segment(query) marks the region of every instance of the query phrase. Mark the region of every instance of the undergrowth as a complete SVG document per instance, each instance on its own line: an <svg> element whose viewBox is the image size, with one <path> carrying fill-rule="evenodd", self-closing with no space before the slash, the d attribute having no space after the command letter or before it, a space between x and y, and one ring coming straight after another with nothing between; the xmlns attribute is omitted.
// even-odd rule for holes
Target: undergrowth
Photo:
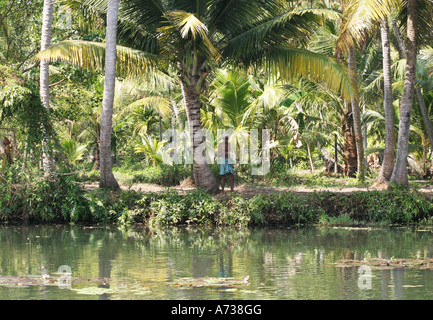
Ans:
<svg viewBox="0 0 433 320"><path fill-rule="evenodd" d="M113 192L108 190L100 189L85 192L72 176L61 176L53 181L39 181L22 188L15 187L5 184L1 184L0 203L0 219L4 222L18 222L28 220L33 223L117 223L122 224L143 223L151 226L162 225L196 224L246 226L319 224L320 225L347 225L370 224L388 225L431 224L433 220L433 204L431 200L420 194L416 190L396 189L385 191L362 191L345 194L324 191L301 195L293 192L283 192L268 194L259 194L250 198L244 198L237 193L213 196L200 189L181 194L172 189L157 193L146 193L130 190Z"/></svg>

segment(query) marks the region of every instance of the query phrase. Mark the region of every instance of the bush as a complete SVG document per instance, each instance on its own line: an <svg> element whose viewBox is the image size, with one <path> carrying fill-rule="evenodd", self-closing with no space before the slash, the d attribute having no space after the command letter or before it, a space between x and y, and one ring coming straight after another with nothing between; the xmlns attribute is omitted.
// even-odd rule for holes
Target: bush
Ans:
<svg viewBox="0 0 433 320"><path fill-rule="evenodd" d="M183 195L178 194L175 190L168 190L167 192L159 194L150 201L149 205L151 216L148 222L152 225L188 224L206 224L216 222L215 218L222 210L222 205L217 201L213 197L203 190L199 189ZM149 198L145 197L147 202Z"/></svg>
<svg viewBox="0 0 433 320"><path fill-rule="evenodd" d="M42 181L30 183L26 189L14 189L11 184L2 184L0 198L0 218L4 221L21 221L22 214L28 212L29 219L35 222L79 222L127 224L134 223L147 223L151 226L163 225L196 224L229 225L234 226L314 224L329 225L373 224L402 225L431 222L433 214L433 205L430 200L414 191L403 189L396 189L389 191L356 192L349 194L343 194L328 192L316 192L306 195L289 192L269 194L259 194L248 199L235 194L222 197L214 197L200 188L182 195L171 189L158 193L143 193L131 190L114 192L102 189L97 189L85 193L75 181L73 176L61 176L53 181Z"/></svg>
<svg viewBox="0 0 433 320"><path fill-rule="evenodd" d="M71 222L86 221L90 218L90 213L86 199L80 186L75 182L73 177L69 176L60 176L57 180L49 181L43 180L32 184L30 188L26 190L24 198L30 219L46 222Z"/></svg>
<svg viewBox="0 0 433 320"><path fill-rule="evenodd" d="M133 170L120 168L116 171L126 176L125 179L127 183L151 183L169 187L172 186L179 185L181 181L182 181L191 175L189 167L179 166L160 165L158 166L150 166L143 168Z"/></svg>
<svg viewBox="0 0 433 320"><path fill-rule="evenodd" d="M221 225L242 226L247 226L250 224L251 218L248 206L249 201L248 200L238 196L235 196L227 201L223 199L223 204L221 204L222 208L219 216L217 219L217 223Z"/></svg>

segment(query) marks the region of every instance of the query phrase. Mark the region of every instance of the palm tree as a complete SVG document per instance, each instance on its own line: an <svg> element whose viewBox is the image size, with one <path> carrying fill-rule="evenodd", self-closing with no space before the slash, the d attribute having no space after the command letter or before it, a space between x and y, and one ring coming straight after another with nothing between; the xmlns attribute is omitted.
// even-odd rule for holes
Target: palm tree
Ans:
<svg viewBox="0 0 433 320"><path fill-rule="evenodd" d="M144 153L148 161L152 162L155 168L159 162L159 164L163 163L166 159L164 156L171 152L174 149L170 148L168 150L165 146L167 142L165 141L159 141L155 138L152 140L151 136L145 135L141 135L141 143L137 145L134 149L135 149L135 153Z"/></svg>
<svg viewBox="0 0 433 320"><path fill-rule="evenodd" d="M87 145L80 144L72 138L70 139L63 140L61 145L64 153L69 163L73 165L78 161L82 160L87 148Z"/></svg>
<svg viewBox="0 0 433 320"><path fill-rule="evenodd" d="M430 147L433 151L433 127L430 118L429 119L427 108L424 99L421 86L415 86L415 92L416 100L423 118L424 127L428 137L430 143ZM404 42L403 38L397 25L395 23L393 26L394 33L397 39L398 39L397 44L397 48L399 55L400 59L406 59L406 46ZM423 70L419 70L422 71L416 73L422 73ZM425 52L425 48L421 49ZM419 80L425 80L423 79L416 79ZM424 71L427 71L424 67Z"/></svg>
<svg viewBox="0 0 433 320"><path fill-rule="evenodd" d="M51 43L54 0L44 0L41 43L41 51L42 51L50 47ZM41 58L40 65L40 95L42 103L48 113L50 108L49 93L49 61ZM42 156L43 162L44 174L47 178L53 173L54 162L51 154L49 134L45 125L42 129L43 133L42 148Z"/></svg>
<svg viewBox="0 0 433 320"><path fill-rule="evenodd" d="M383 162L378 176L376 180L378 185L385 184L389 181L394 167L394 146L395 142L394 135L394 115L392 93L391 57L390 52L389 29L388 23L386 18L383 18L380 24L381 26L381 32L383 63L384 93L385 130L385 146Z"/></svg>
<svg viewBox="0 0 433 320"><path fill-rule="evenodd" d="M243 163L248 163L248 157L247 153L240 149L248 143L248 136L249 128L255 128L253 124L254 117L248 117L247 113L253 102L249 80L242 72L231 70L219 69L215 71L215 78L211 85L213 90L210 96L209 102L205 104L202 114L202 123L205 128L212 131L216 137L218 134L218 130L224 129L231 133L229 140L232 146L237 146L236 150L239 154L239 161Z"/></svg>
<svg viewBox="0 0 433 320"><path fill-rule="evenodd" d="M398 0L374 0L370 1L356 0L351 0L348 5L344 10L344 17L338 42L337 43L337 51L346 50L348 57L349 71L356 84L355 60L354 57L356 44L363 43L367 41L369 34L374 28L374 22L381 22L382 38L382 44L386 51L384 51L383 66L388 69L384 71L385 89L386 98L384 102L384 107L388 110L387 133L386 148L385 167L383 172L379 174L379 181L386 175L388 180L393 167L393 154L394 144L390 135L393 129L393 119L389 111L392 106L390 98L391 79L389 71L390 62L389 47L389 43L388 28L386 22L386 17L390 14L392 7L398 6ZM356 139L358 162L358 172L363 180L364 177L364 167L363 163L364 157L364 153L362 140L360 112L358 101L356 97L352 99L354 122L354 128Z"/></svg>
<svg viewBox="0 0 433 320"><path fill-rule="evenodd" d="M124 55L118 62L118 71L128 70L131 76L147 72L148 62L158 60L169 65L176 70L181 86L189 124L192 129L193 137L202 127L200 116L202 105L201 97L207 93L208 76L223 62L231 62L243 67L254 66L265 63L268 70L277 70L281 78L288 80L296 76L309 78L316 81L325 82L331 88L350 98L354 92L345 72L345 68L334 59L299 48L301 44L311 33L320 20L319 16L311 12L297 13L286 9L279 0L262 1L256 0L214 0L206 1L188 0L178 1L146 0L126 0L121 2L119 33L119 38L124 46L118 48L118 55ZM42 55L51 59L61 58L82 65L101 67L99 55L103 44L67 41L59 44ZM195 184L214 192L218 185L207 164L194 161L193 173ZM193 141L193 155L202 141ZM89 0L96 8L103 0Z"/></svg>
<svg viewBox="0 0 433 320"><path fill-rule="evenodd" d="M100 138L100 180L99 187L106 188L118 189L119 185L114 176L112 170L111 144L112 124L113 108L115 88L116 72L116 64L117 52L116 48L117 42L117 24L118 16L119 0L109 0L108 3L107 20L106 37L105 60L105 78L101 117Z"/></svg>
<svg viewBox="0 0 433 320"><path fill-rule="evenodd" d="M342 27L339 45L344 43L350 46L354 45L355 40L360 41L365 41L370 31L374 30L374 23L380 23L383 60L384 97L385 123L385 149L383 163L375 185L377 186L385 184L389 181L394 165L394 124L392 100L392 88L391 65L389 30L387 18L391 13L392 9L399 6L399 0L377 1L370 1L352 0L349 4L345 11L346 20Z"/></svg>
<svg viewBox="0 0 433 320"><path fill-rule="evenodd" d="M402 100L398 136L396 162L389 182L404 185L408 185L407 161L409 141L409 134L411 114L416 76L417 46L417 23L418 19L417 0L407 0L407 48L406 69L404 87L404 91Z"/></svg>
<svg viewBox="0 0 433 320"><path fill-rule="evenodd" d="M299 95L295 102L302 106L302 111L305 115L305 126L302 131L302 141L312 144L316 142L320 149L332 141L330 138L334 138L336 133L342 136L343 143L342 150L342 156L344 163L344 175L349 176L355 176L357 169L357 154L355 136L353 128L353 119L351 105L348 101L326 87L307 81L302 81L299 85Z"/></svg>
<svg viewBox="0 0 433 320"><path fill-rule="evenodd" d="M359 104L359 100L357 96L354 96L350 102L352 111L353 119L353 127L355 139L356 148L357 152L357 167L358 177L362 182L364 179L365 172L364 163L364 155L363 140L361 128L361 114ZM356 53L355 48L352 46L347 49L347 56L348 63L349 75L352 80L352 85L356 88L358 87Z"/></svg>
<svg viewBox="0 0 433 320"><path fill-rule="evenodd" d="M365 37L367 29L371 27L372 22L381 22L381 27L384 27L385 18L390 15L392 8L398 8L400 19L407 13L407 32L406 69L404 89L402 100L397 147L397 153L396 162L392 171L390 181L404 185L408 185L407 170L407 163L409 136L410 119L414 93L415 92L423 115L426 129L433 129L429 120L427 114L421 92L414 86L416 79L416 64L417 38L421 39L430 34L431 22L427 17L431 17L431 11L432 9L430 1L412 1L390 0L385 1L377 0L368 1L352 0L351 4L354 3L353 8L357 8L361 11L365 13L360 23L359 15L353 13L346 26L350 33L354 34L354 37L347 37L349 42ZM404 43L395 24L392 25L396 36L401 57L406 56L403 49ZM387 166L385 171L389 174L391 163L390 159L383 164ZM425 31L423 35L417 35L417 30L420 26ZM388 128L390 132L391 120L391 113L388 112ZM388 154L391 154L391 145L388 149ZM392 141L391 139L387 139L389 145ZM406 8L401 7L406 2ZM433 130L431 135L433 141ZM353 10L352 13L356 12L358 10ZM389 111L390 106L386 107ZM419 11L423 11L422 15Z"/></svg>

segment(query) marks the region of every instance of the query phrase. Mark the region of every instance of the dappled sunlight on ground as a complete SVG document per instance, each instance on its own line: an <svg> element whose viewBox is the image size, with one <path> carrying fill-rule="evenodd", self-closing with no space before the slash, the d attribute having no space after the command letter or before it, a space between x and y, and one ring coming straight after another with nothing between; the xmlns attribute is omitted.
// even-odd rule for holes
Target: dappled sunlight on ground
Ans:
<svg viewBox="0 0 433 320"><path fill-rule="evenodd" d="M268 194L278 192L293 192L301 194L323 191L328 191L338 193L350 193L360 191L372 191L377 189L372 188L372 184L368 186L344 185L342 180L341 185L330 187L310 187L301 184L297 186L286 187L268 186L264 186L248 184L235 185L235 193L245 197L251 197L260 194ZM184 184L172 187L168 187L155 184L143 183L128 184L124 183L120 183L121 189L124 190L133 190L147 193L158 192L162 192L168 189L177 190L178 192L185 193L196 188L190 184ZM418 180L410 182L410 185L416 184L418 192L427 196L433 197L433 186L430 181ZM98 181L91 183L87 183L83 184L85 190L93 190L99 187Z"/></svg>

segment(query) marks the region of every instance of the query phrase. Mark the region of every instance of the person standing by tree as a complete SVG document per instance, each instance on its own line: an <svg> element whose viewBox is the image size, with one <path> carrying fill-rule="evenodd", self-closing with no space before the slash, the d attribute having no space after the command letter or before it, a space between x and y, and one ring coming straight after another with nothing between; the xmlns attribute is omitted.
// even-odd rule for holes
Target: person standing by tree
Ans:
<svg viewBox="0 0 433 320"><path fill-rule="evenodd" d="M220 173L221 179L220 179L222 194L224 194L225 180L228 174L230 181L230 189L232 193L234 190L234 172L232 164L230 158L231 145L228 141L228 135L224 133L223 137L223 141L218 146L217 154L218 158L218 162L220 166Z"/></svg>

